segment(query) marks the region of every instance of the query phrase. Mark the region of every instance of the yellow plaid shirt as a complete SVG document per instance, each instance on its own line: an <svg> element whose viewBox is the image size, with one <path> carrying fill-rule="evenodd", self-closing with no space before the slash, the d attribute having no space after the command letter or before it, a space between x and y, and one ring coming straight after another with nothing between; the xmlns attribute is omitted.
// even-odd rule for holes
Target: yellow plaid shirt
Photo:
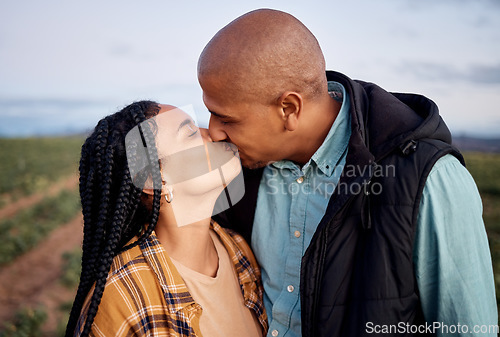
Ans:
<svg viewBox="0 0 500 337"><path fill-rule="evenodd" d="M91 336L202 336L199 327L199 321L202 311L201 306L194 301L181 277L154 233L142 245L134 247L116 256L111 267L98 311L91 329ZM251 309L261 324L264 336L268 329L267 317L262 300L263 290L260 278L260 272L254 256L248 245L241 236L220 226L212 220L212 227L226 248L235 268L246 306ZM94 289L91 289L75 331L75 336L80 336L88 308L89 300Z"/></svg>

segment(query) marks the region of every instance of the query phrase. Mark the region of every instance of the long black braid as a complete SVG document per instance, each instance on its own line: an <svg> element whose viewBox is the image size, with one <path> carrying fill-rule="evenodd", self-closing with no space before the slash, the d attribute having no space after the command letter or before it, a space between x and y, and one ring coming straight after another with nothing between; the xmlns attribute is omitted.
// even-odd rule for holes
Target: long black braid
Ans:
<svg viewBox="0 0 500 337"><path fill-rule="evenodd" d="M160 196L161 177L159 169L157 151L155 147L154 135L155 131L153 123L141 123L159 113L159 105L151 101L140 101L132 104L112 115L103 118L83 144L79 170L80 174L79 185L84 223L84 231L81 278L66 330L66 337L73 336L85 300L91 288L95 284L81 336L88 336L99 306L113 258L120 252L142 243L150 236L158 220L160 205ZM138 177L131 178L130 167L135 166L133 153L141 147L146 147L149 164ZM152 206L143 204L142 187L148 176L152 178L154 190ZM125 144L125 135L136 126L140 127L143 144ZM125 246L136 234L140 238L132 244ZM127 150L129 154L127 161Z"/></svg>

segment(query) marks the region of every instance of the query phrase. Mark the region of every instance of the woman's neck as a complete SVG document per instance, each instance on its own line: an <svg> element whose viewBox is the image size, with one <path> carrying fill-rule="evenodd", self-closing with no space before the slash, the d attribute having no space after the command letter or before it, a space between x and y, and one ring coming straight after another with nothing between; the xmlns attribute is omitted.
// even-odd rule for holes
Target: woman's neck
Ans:
<svg viewBox="0 0 500 337"><path fill-rule="evenodd" d="M216 275L218 268L218 256L212 239L210 235L210 218L203 219L191 224L178 227L168 214L161 212L156 227L156 235L170 257L187 267L197 272L213 277Z"/></svg>

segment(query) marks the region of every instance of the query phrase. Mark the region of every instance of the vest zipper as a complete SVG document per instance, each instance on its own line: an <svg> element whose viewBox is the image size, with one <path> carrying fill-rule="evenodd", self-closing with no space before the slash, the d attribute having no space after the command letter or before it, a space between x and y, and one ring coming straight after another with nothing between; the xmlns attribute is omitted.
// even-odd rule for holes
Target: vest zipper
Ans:
<svg viewBox="0 0 500 337"><path fill-rule="evenodd" d="M323 279L323 271L326 259L326 250L328 239L328 226L323 226L321 235L320 236L321 241L320 246L320 252L319 256L320 258L317 269L314 296L312 304L312 308L310 318L316 320L319 303L319 297L321 288L321 284ZM363 183L363 188L361 192L367 200L368 213L366 214L368 218L367 222L368 229L371 228L371 206L369 200L370 189L369 188L371 185L371 180L374 174L374 171L378 165L376 162L372 162L368 180ZM311 336L317 336L317 324L313 323L311 327ZM355 195L350 195L342 207L345 207L346 204L350 202ZM335 217L336 213L335 215L331 218ZM363 218L362 221L363 224Z"/></svg>
<svg viewBox="0 0 500 337"><path fill-rule="evenodd" d="M368 181L363 184L363 204L362 217L361 221L363 229L371 229L371 204L370 200L371 200L370 196L371 176Z"/></svg>
<svg viewBox="0 0 500 337"><path fill-rule="evenodd" d="M312 312L310 317L315 320L317 320L317 309L319 305L319 296L321 287L321 283L323 279L323 269L326 259L326 248L328 240L328 231L326 226L322 229L323 231L322 236L321 234L320 253L319 255L320 259L318 265L316 281L314 288L315 289L313 302L312 305ZM311 336L317 336L317 325L315 321L311 326Z"/></svg>

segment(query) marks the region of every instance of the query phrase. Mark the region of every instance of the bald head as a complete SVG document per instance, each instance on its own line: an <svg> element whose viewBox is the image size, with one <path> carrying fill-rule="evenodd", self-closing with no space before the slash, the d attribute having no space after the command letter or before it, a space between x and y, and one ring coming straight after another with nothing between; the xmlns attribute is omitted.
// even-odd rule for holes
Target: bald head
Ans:
<svg viewBox="0 0 500 337"><path fill-rule="evenodd" d="M287 91L298 92L306 98L313 99L326 90L325 63L321 49L315 37L299 20L287 13L268 9L260 9L243 15L230 23L219 31L206 46L200 57L198 65L198 77L203 90L208 85L214 90L224 90L227 94L228 99L241 99L245 98L263 100L271 102Z"/></svg>

